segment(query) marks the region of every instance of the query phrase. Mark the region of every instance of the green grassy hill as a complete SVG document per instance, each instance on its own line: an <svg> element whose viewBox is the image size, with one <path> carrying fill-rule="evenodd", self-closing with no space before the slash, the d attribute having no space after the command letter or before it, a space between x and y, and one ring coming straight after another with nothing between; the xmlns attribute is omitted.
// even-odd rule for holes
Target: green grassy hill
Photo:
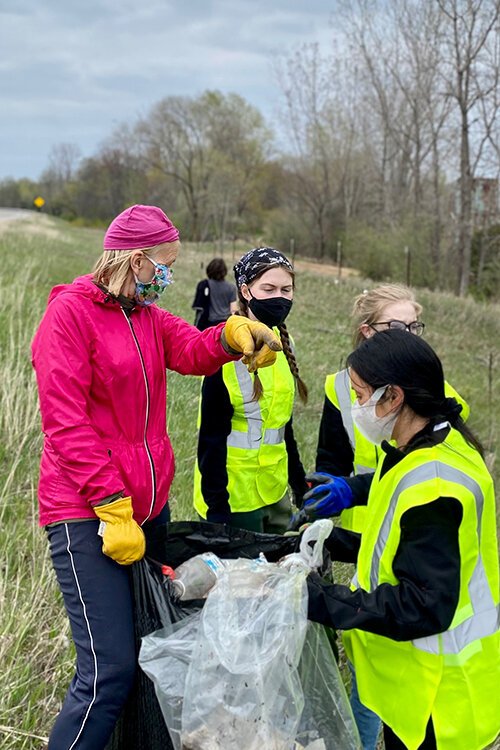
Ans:
<svg viewBox="0 0 500 750"><path fill-rule="evenodd" d="M39 215L29 223L19 222L0 227L0 348L1 409L0 464L0 658L3 688L0 694L0 746L14 750L42 748L72 673L73 656L66 619L49 562L45 533L37 527L36 489L41 438L35 383L30 363L29 345L52 286L89 271L100 252L102 232L76 228ZM424 306L427 339L442 357L447 379L471 405L470 424L487 447L489 464L500 487L497 456L500 420L500 308L421 289L417 295ZM354 276L339 281L320 266L316 270L298 271L296 299L288 324L295 341L300 371L311 392L308 406L297 405L294 420L297 439L305 467L313 468L325 375L339 368L352 347L349 317L353 297L371 284ZM196 417L200 379L173 374L169 375L168 426L176 455L177 471L170 500L175 520L192 516L191 500L192 473L196 447ZM212 247L196 248L185 244L175 267L175 284L167 289L162 302L169 310L191 321L193 317L191 303L197 281L203 277L206 262L221 251ZM232 250L225 255L228 266L232 265Z"/></svg>

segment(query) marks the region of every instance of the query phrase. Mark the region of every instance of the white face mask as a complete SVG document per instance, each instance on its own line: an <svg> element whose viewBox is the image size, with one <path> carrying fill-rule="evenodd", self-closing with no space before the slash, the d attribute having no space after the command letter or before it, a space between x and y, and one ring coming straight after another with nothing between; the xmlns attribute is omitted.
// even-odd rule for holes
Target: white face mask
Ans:
<svg viewBox="0 0 500 750"><path fill-rule="evenodd" d="M400 408L382 417L377 416L376 411L377 404L385 392L388 386L386 385L376 390L367 401L360 405L357 399L351 407L351 413L353 421L355 425L363 436L367 438L371 443L378 445L384 440L391 440L393 430Z"/></svg>

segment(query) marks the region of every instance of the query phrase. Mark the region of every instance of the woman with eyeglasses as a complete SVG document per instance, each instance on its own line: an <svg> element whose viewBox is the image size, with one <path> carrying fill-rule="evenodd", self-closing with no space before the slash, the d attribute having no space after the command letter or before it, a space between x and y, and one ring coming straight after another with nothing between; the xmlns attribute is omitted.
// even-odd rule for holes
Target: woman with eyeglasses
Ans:
<svg viewBox="0 0 500 750"><path fill-rule="evenodd" d="M358 430L351 417L351 406L355 399L355 393L350 383L347 368L326 377L325 386L325 397L319 433L316 460L316 473L308 476L308 480L315 486L307 495L304 510L314 517L323 517L313 504L320 499L327 500L324 496L327 489L325 485L329 475L336 477L348 477L366 475L359 483L364 488L365 479L369 481L376 467L381 452L377 441L371 441ZM421 336L426 326L420 319L423 307L416 301L413 290L403 284L386 284L364 292L355 298L352 312L353 330L353 346L356 347L382 330L397 329ZM343 496L343 507L332 509L336 513L342 512L340 518L343 527L359 533L363 530L365 507L349 507L349 498ZM455 397L462 406L462 416L465 420L469 413L468 405L449 384L445 383L447 396ZM348 493L349 489L342 487Z"/></svg>
<svg viewBox="0 0 500 750"><path fill-rule="evenodd" d="M342 528L359 533L363 531L367 507L353 504L365 496L381 454L379 441L362 434L352 420L351 407L357 397L351 385L348 369L327 376L325 384L325 398L320 426L316 460L316 472L305 477L313 487L305 496L302 515L312 519L340 514ZM426 326L420 319L422 307L416 300L413 292L409 287L399 284L386 284L364 292L355 298L352 313L354 327L353 346L356 347L380 331L398 329L421 337ZM380 729L380 719L359 703L355 680L353 675L351 695L351 703L363 744L364 750L375 750ZM455 396L462 405L462 417L468 416L468 407L452 387L446 384L447 396Z"/></svg>
<svg viewBox="0 0 500 750"><path fill-rule="evenodd" d="M358 428L371 440L381 443L380 459L368 493L366 524L360 536L336 526L325 543L333 559L357 564L351 585L328 584L316 574L308 575L308 619L342 630L345 650L355 667L360 700L383 719L385 750L480 750L492 743L500 730L500 631L499 570L494 487L479 443L461 417L461 408L455 398L446 397L442 365L432 348L422 339L390 328L364 340L348 357L349 378L356 396L351 415Z"/></svg>

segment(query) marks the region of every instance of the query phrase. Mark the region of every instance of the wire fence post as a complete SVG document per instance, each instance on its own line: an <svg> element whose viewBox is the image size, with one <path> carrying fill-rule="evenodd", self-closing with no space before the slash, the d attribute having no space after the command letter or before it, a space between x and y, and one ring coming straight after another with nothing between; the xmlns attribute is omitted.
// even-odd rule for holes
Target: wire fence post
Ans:
<svg viewBox="0 0 500 750"><path fill-rule="evenodd" d="M406 262L406 285L409 286L411 285L411 252L409 247L405 245L404 250L404 251Z"/></svg>

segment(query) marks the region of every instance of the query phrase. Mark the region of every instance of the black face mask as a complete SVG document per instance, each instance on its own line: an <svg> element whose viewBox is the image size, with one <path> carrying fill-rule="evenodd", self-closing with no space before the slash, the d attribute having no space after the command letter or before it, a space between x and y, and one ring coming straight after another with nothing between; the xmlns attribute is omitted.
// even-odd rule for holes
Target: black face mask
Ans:
<svg viewBox="0 0 500 750"><path fill-rule="evenodd" d="M252 296L248 304L249 308L258 320L269 327L273 327L278 326L284 322L290 311L292 306L292 300L282 297L277 297L258 299Z"/></svg>

